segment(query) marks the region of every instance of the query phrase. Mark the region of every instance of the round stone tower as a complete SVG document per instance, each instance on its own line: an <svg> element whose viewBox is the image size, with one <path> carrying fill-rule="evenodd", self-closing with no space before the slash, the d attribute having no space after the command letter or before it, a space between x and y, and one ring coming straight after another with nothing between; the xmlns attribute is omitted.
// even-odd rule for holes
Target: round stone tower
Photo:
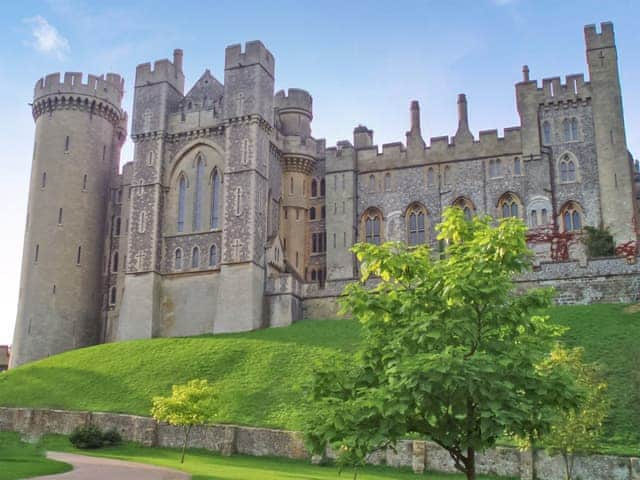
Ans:
<svg viewBox="0 0 640 480"><path fill-rule="evenodd" d="M282 190L282 203L284 211L281 217L281 230L285 243L285 255L289 264L300 276L304 277L305 267L308 263L306 246L309 242L307 236L307 215L311 185L311 178L315 164L316 146L315 141L311 138L312 98L310 94L304 90L292 88L288 90L287 94L283 91L276 92L275 103L278 112L279 128L283 136L282 163L283 167Z"/></svg>
<svg viewBox="0 0 640 480"><path fill-rule="evenodd" d="M65 73L62 81L59 74L52 74L36 83L32 111L35 122L35 133L18 310L11 360L12 367L67 350L93 344L98 341L102 305L101 274L105 266L103 251L110 180L117 171L121 147L126 135L126 115L121 108L123 81L119 75L113 74L97 77L90 74L85 84L80 73Z"/></svg>

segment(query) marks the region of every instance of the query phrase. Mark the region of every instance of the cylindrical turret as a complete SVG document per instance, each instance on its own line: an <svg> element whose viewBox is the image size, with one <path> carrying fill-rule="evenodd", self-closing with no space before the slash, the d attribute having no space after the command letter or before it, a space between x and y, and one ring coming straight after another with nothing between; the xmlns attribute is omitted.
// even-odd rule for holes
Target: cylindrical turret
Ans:
<svg viewBox="0 0 640 480"><path fill-rule="evenodd" d="M280 128L283 135L290 136L311 137L312 105L312 97L306 90L291 88L286 96L284 91L277 92L275 96L275 104L278 109L280 124Z"/></svg>
<svg viewBox="0 0 640 480"><path fill-rule="evenodd" d="M116 170L124 133L122 122L125 113L120 109L124 82L119 75L113 74L98 77L90 75L84 84L81 73L66 73L62 82L59 74L50 75L36 83L32 110L36 127L23 255L21 285L11 362L15 366L67 350L97 343L102 302L101 281L106 214L110 179Z"/></svg>

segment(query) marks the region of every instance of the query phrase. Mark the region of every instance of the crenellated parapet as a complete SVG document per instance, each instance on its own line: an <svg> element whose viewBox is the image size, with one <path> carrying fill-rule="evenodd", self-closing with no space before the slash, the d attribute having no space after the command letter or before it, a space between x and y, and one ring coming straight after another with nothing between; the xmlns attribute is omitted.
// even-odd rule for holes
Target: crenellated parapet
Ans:
<svg viewBox="0 0 640 480"><path fill-rule="evenodd" d="M152 84L161 83L165 82L171 85L179 92L183 95L184 89L183 59L183 53L181 49L175 49L173 55L173 63L168 59L163 59L155 61L152 66L150 62L138 65L136 71L135 87L140 87Z"/></svg>
<svg viewBox="0 0 640 480"><path fill-rule="evenodd" d="M291 88L286 92L283 90L278 91L275 95L275 105L278 109L280 113L288 113L292 112L304 114L311 120L312 118L312 96L305 90L295 88Z"/></svg>
<svg viewBox="0 0 640 480"><path fill-rule="evenodd" d="M115 125L119 126L124 114L120 107L124 88L124 81L120 75L110 73L105 76L88 75L86 84L83 80L83 74L76 72L66 72L61 80L61 73L50 74L39 80L34 87L34 100L32 106L32 113L35 121L41 114L59 109L64 110L80 110L106 118Z"/></svg>

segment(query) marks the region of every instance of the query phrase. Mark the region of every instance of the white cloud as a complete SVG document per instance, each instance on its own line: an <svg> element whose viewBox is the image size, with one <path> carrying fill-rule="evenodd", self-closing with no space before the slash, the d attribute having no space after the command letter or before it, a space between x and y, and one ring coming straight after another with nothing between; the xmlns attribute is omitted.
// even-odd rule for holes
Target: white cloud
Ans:
<svg viewBox="0 0 640 480"><path fill-rule="evenodd" d="M54 56L61 60L65 58L70 49L69 41L59 33L57 29L47 21L44 17L39 15L24 20L31 26L31 33L34 40L28 43L38 51L50 55Z"/></svg>

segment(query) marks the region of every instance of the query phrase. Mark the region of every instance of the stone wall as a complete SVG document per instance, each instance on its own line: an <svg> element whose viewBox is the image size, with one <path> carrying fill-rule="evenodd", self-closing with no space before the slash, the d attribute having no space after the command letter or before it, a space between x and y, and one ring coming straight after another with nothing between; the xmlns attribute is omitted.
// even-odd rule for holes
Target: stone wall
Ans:
<svg viewBox="0 0 640 480"><path fill-rule="evenodd" d="M15 431L30 439L37 438L46 433L69 434L78 426L95 425L104 430L116 427L125 440L137 442L146 446L181 447L182 432L180 428L156 422L152 418L121 414L0 407L0 431ZM189 446L219 452L225 455L239 454L255 456L270 456L301 460L311 460L299 432L228 425L211 425L192 429ZM539 478L547 480L563 480L563 463L560 457L551 457L543 452L521 452L513 448L497 447L477 456L477 473L508 476L528 480L533 480L534 468ZM372 454L367 461L371 464L412 468L417 474L425 471L456 472L447 452L434 443L416 440L406 440L398 443L395 449L389 449ZM640 459L636 458L595 455L576 459L575 470L582 480L640 480ZM334 459L336 454L328 449L326 453L327 458Z"/></svg>
<svg viewBox="0 0 640 480"><path fill-rule="evenodd" d="M556 291L555 302L559 304L624 303L637 302L640 298L640 261L620 257L606 257L592 260L541 263L536 269L521 276L515 280L521 289L540 287L554 287ZM343 280L334 282L328 281L323 289L316 284L304 284L304 293L303 307L305 319L335 318L338 311L337 300L346 285L354 280Z"/></svg>

